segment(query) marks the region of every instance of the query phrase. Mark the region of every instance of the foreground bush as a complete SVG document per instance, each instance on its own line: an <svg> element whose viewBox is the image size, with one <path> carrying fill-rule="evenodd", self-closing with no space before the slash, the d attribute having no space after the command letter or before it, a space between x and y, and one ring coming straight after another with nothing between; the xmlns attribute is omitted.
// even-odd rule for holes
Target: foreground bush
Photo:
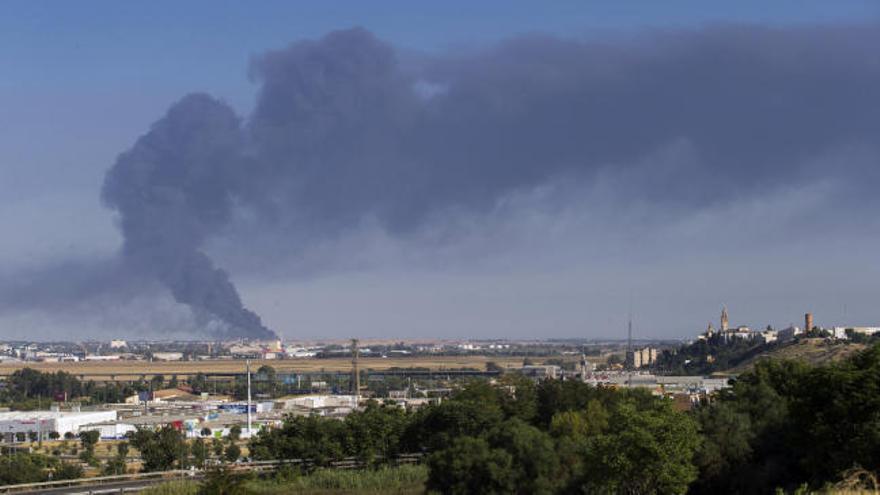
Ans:
<svg viewBox="0 0 880 495"><path fill-rule="evenodd" d="M83 470L79 465L63 462L55 457L20 452L9 455L0 455L0 485L40 482L49 481L51 472L53 480L75 479L83 476Z"/></svg>
<svg viewBox="0 0 880 495"><path fill-rule="evenodd" d="M142 490L141 495L197 495L199 488L199 484L191 481L182 481L178 480L164 483Z"/></svg>
<svg viewBox="0 0 880 495"><path fill-rule="evenodd" d="M422 493L427 475L427 467L405 465L396 467L383 467L372 470L343 470L319 469L306 476L296 477L295 479L281 482L271 481L249 482L246 486L247 493L257 495L269 495L295 493Z"/></svg>
<svg viewBox="0 0 880 495"><path fill-rule="evenodd" d="M147 489L141 493L147 495L266 495L297 494L343 494L347 493L370 494L420 494L424 492L424 485L427 478L427 468L423 466L384 467L373 470L342 470L318 469L305 476L291 476L289 472L275 480L253 480L223 470L209 473L204 481L200 483L192 481L173 481Z"/></svg>

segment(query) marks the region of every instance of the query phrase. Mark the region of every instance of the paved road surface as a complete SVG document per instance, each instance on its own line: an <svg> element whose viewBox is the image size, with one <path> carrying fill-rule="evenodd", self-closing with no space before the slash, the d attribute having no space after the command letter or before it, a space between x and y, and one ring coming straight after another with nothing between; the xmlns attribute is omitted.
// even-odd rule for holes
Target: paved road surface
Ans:
<svg viewBox="0 0 880 495"><path fill-rule="evenodd" d="M170 478L168 479L136 480L102 484L98 485L83 485L50 489L46 489L24 492L15 492L23 494L34 494L69 495L80 494L84 495L89 494L95 495L102 494L127 493L136 493L150 486L173 480ZM198 479L200 476L193 477L188 477L185 479Z"/></svg>

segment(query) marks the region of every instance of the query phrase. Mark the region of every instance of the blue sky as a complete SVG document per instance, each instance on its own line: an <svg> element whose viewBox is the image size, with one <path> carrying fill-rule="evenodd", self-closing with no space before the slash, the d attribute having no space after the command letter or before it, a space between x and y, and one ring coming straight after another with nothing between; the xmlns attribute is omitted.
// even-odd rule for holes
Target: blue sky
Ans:
<svg viewBox="0 0 880 495"><path fill-rule="evenodd" d="M0 59L6 69L2 84L19 90L51 90L125 84L147 81L152 85L231 89L228 85L240 84L243 63L250 55L303 38L313 38L334 29L360 25L400 47L424 50L442 50L451 46L480 45L517 34L536 32L585 37L602 30L626 30L647 27L682 27L714 22L742 22L781 25L821 23L837 21L861 21L878 16L880 4L870 0L823 1L819 0L735 1L716 0L603 2L587 1L521 2L496 0L477 2L346 1L318 2L267 1L256 3L224 1L159 1L139 3L106 1L78 2L3 2L0 18Z"/></svg>
<svg viewBox="0 0 880 495"><path fill-rule="evenodd" d="M520 2L495 0L478 2L348 1L329 2L119 1L63 2L6 1L0 4L0 232L10 233L0 245L0 276L64 259L106 255L115 251L122 242L110 212L99 203L99 190L107 168L176 101L189 92L204 91L226 101L243 117L252 112L257 86L246 75L250 57L307 38L316 39L335 29L362 26L402 52L467 53L519 34L542 33L570 39L601 39L609 33L688 29L717 24L752 24L784 27L865 23L880 19L880 2L868 0L686 1L578 1ZM366 308L382 304L357 298L365 284L399 288L387 294L388 301L407 292L405 281L419 270L397 266L339 280L339 273L283 290L276 282L249 281L245 271L233 274L244 281L244 299L278 326L316 328L309 336L353 324L347 320L322 320L318 310L302 321L282 311L272 295L286 291L315 308L324 308L335 295L347 294L349 304ZM461 288L454 279L427 269L425 281L452 295L436 302L429 292L417 294L411 306L420 308L404 319L386 315L371 331L377 336L384 332L407 337L405 328L424 314L451 312ZM551 270L538 275L547 290L533 295L553 309L554 317L538 312L521 315L534 326L547 325L558 336L575 335L577 298L553 297L577 282L568 279L565 287L549 283ZM499 316L516 303L516 293L484 301L485 314L474 308L473 319L458 314L449 324L451 337L478 321L498 334L506 326L527 335L525 328ZM64 325L52 319L0 313L0 329L9 324L52 334ZM490 289L503 282L505 294L513 274L496 274L460 283ZM713 311L722 302L741 300L743 308L755 302L736 291L700 302ZM775 317L767 306L753 314L753 324ZM682 335L676 326L657 328L655 335ZM631 288L617 287L614 301L628 299ZM799 303L779 300L792 314L802 312ZM874 316L853 302L851 311L866 318ZM642 290L647 295L659 290L649 283ZM598 320L619 324L611 316L603 315ZM582 293L596 296L596 288L583 288Z"/></svg>

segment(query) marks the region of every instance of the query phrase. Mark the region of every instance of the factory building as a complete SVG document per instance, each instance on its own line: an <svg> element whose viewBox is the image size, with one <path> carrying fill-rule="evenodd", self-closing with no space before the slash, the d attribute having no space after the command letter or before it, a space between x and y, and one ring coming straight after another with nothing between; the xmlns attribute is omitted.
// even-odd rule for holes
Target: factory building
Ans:
<svg viewBox="0 0 880 495"><path fill-rule="evenodd" d="M0 431L4 442L14 442L16 433L23 433L34 432L48 440L50 432L57 431L61 437L67 433L78 434L81 428L90 424L112 422L117 421L117 411L104 411L74 412L62 411L28 411L0 412Z"/></svg>
<svg viewBox="0 0 880 495"><path fill-rule="evenodd" d="M357 395L310 395L304 396L284 398L276 400L276 404L278 409L291 412L296 415L310 415L342 417L357 409L359 400Z"/></svg>

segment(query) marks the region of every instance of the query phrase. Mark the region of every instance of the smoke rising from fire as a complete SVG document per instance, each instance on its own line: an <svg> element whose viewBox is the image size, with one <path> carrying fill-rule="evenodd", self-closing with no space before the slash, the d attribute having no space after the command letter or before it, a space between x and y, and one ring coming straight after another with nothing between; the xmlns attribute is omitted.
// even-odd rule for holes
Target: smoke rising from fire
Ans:
<svg viewBox="0 0 880 495"><path fill-rule="evenodd" d="M834 163L833 178L844 198L871 192L880 180L876 161L880 131L880 60L873 47L880 44L880 30L875 25L778 29L744 26L722 26L682 32L646 33L629 38L588 42L536 36L514 39L477 53L401 57L394 48L362 29L342 30L253 58L249 75L258 85L257 102L247 117L237 115L227 104L203 93L186 96L172 106L108 171L101 195L106 205L117 212L124 243L119 255L128 272L155 279L220 337L268 338L274 334L245 306L228 274L207 255L209 242L231 234L230 225L242 221L285 241L279 252L342 236L369 220L392 236L408 236L447 214L481 215L492 212L504 198L552 183L604 184L616 193L609 201L625 207L628 198L650 205L661 219L737 200L774 195L788 188L829 181L829 163ZM861 204L876 202L865 194Z"/></svg>

